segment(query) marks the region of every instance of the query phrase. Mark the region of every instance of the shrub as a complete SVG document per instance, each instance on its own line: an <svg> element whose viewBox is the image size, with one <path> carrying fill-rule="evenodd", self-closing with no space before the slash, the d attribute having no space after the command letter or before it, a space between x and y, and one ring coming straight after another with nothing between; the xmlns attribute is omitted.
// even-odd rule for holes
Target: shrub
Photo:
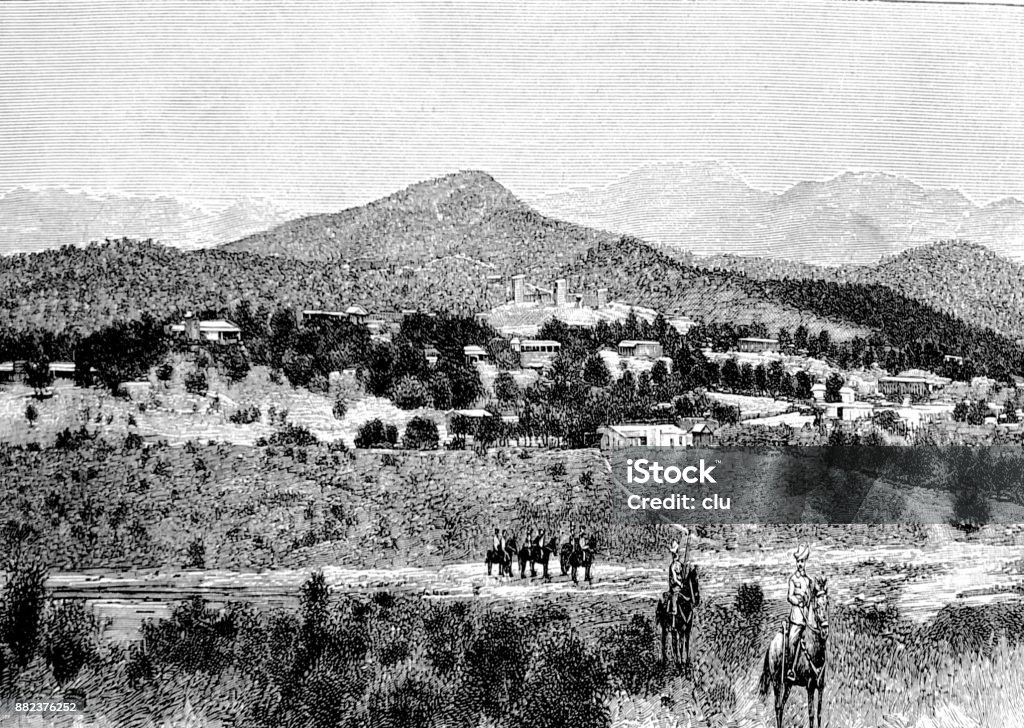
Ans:
<svg viewBox="0 0 1024 728"><path fill-rule="evenodd" d="M316 445L319 440L305 427L286 422L283 426L277 429L266 441L268 445L289 446L297 446L302 447Z"/></svg>
<svg viewBox="0 0 1024 728"><path fill-rule="evenodd" d="M157 379L162 382L168 382L173 377L174 369L170 363L165 362L157 367L156 372Z"/></svg>
<svg viewBox="0 0 1024 728"><path fill-rule="evenodd" d="M332 413L335 419L342 420L347 413L347 403L343 397L339 396L335 400L332 407Z"/></svg>
<svg viewBox="0 0 1024 728"><path fill-rule="evenodd" d="M83 666L93 659L97 652L96 639L99 629L98 620L78 601L61 600L51 604L44 612L42 633L43 655L58 683L63 686L72 681L77 675Z"/></svg>
<svg viewBox="0 0 1024 728"><path fill-rule="evenodd" d="M34 426L35 421L37 420L39 415L37 408L31 402L26 405L25 411L25 417L30 426Z"/></svg>
<svg viewBox="0 0 1024 728"><path fill-rule="evenodd" d="M198 538L193 540L188 544L186 556L185 568L192 568L201 569L205 568L206 562L206 553L205 546L202 540Z"/></svg>
<svg viewBox="0 0 1024 728"><path fill-rule="evenodd" d="M748 618L752 618L760 615L764 607L764 598L763 591L760 585L756 583L742 583L739 588L735 600L735 607L739 613Z"/></svg>
<svg viewBox="0 0 1024 728"><path fill-rule="evenodd" d="M419 380L411 376L405 376L396 382L391 391L391 398L399 408L408 410L425 407L432 401L428 387Z"/></svg>
<svg viewBox="0 0 1024 728"><path fill-rule="evenodd" d="M397 428L392 424L385 425L378 417L361 425L355 438L355 446L359 448L392 447L398 443L398 435Z"/></svg>
<svg viewBox="0 0 1024 728"><path fill-rule="evenodd" d="M197 368L187 374L184 382L186 391L191 394L201 396L206 394L208 390L208 383L205 370Z"/></svg>
<svg viewBox="0 0 1024 728"><path fill-rule="evenodd" d="M409 449L432 450L437 448L439 443L439 437L437 425L432 419L425 417L414 417L407 425L402 438L402 447Z"/></svg>
<svg viewBox="0 0 1024 728"><path fill-rule="evenodd" d="M24 668L32 658L39 645L41 619L44 603L46 571L37 565L15 569L4 587L0 612L0 649L5 644L17 667Z"/></svg>
<svg viewBox="0 0 1024 728"><path fill-rule="evenodd" d="M244 406L238 409L229 416L229 421L234 424L241 425L250 424L259 421L262 415L260 408L254 404L248 406Z"/></svg>

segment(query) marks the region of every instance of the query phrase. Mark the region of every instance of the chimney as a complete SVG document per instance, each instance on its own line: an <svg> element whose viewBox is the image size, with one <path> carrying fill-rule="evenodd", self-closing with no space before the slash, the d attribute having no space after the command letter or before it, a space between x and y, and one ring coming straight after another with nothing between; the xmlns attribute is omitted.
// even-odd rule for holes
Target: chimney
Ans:
<svg viewBox="0 0 1024 728"><path fill-rule="evenodd" d="M564 306L567 301L567 283L566 279L558 279L555 281L554 294L554 302L556 306Z"/></svg>
<svg viewBox="0 0 1024 728"><path fill-rule="evenodd" d="M525 275L516 275L512 277L513 287L513 300L515 304L521 304L525 303Z"/></svg>
<svg viewBox="0 0 1024 728"><path fill-rule="evenodd" d="M607 288L597 288L596 303L596 307L601 308L607 304L608 290Z"/></svg>

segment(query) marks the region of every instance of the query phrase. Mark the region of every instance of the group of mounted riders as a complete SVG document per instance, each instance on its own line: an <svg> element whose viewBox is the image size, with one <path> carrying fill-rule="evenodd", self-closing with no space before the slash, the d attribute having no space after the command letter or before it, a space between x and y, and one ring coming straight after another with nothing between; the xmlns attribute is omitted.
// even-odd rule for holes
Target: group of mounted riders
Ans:
<svg viewBox="0 0 1024 728"><path fill-rule="evenodd" d="M795 569L788 581L787 598L791 610L782 630L776 633L766 652L759 687L762 696L774 689L777 724L781 728L784 707L793 686L805 687L808 693L808 712L810 727L820 726L822 694L825 683L825 646L828 635L828 588L826 579L809 577L805 571L811 548L806 544L800 544L794 553ZM536 565L543 566L543 579L550 580L548 565L551 554L558 552L562 574L571 573L573 582L577 583L577 570L583 567L586 579L589 583L597 540L584 529L571 528L568 540L559 549L557 537L549 537L542 527L538 532L530 527L523 545L518 545L515 535L495 528L486 559L488 576L492 574L492 566L498 564L498 577L513 577L512 563L518 560L520 577L525 579L526 566L530 565L530 577L536 577ZM661 647L662 660L667 662L668 636L672 638L671 648L674 660L681 663L685 645L685 663L690 664L690 638L695 611L701 602L697 566L689 563L689 536L685 550L680 556L680 543L674 540L669 548L670 558L667 575L668 587L656 607L656 623L662 630Z"/></svg>
<svg viewBox="0 0 1024 728"><path fill-rule="evenodd" d="M597 539L582 528L571 527L568 540L559 548L558 539L554 536L548 537L545 528L535 529L531 526L527 529L525 541L520 546L515 536L506 530L494 529L491 546L487 551L486 562L488 576L492 575L492 567L497 564L499 577L513 578L513 563L518 561L520 579L525 579L527 565L532 579L537 576L537 566L541 567L543 580L550 580L549 561L553 553L559 553L560 570L563 576L571 573L572 582L578 583L578 571L583 568L585 581L591 582L591 571L597 546Z"/></svg>
<svg viewBox="0 0 1024 728"><path fill-rule="evenodd" d="M795 569L788 581L787 600L791 610L782 630L776 633L765 654L759 689L763 697L772 688L775 697L774 710L779 728L783 725L783 711L791 689L795 686L804 687L808 693L808 720L811 727L820 726L821 716L822 692L825 685L825 648L828 635L828 581L823 578L812 579L806 572L806 563L810 555L808 544L800 544L794 553ZM668 586L656 608L656 622L662 629L661 649L663 662L667 660L667 637L672 636L672 653L676 662L682 662L681 643L685 645L685 663L690 664L690 637L695 609L700 605L700 593L697 575L697 567L688 563L689 538L686 552L680 559L678 542L673 542L669 549Z"/></svg>

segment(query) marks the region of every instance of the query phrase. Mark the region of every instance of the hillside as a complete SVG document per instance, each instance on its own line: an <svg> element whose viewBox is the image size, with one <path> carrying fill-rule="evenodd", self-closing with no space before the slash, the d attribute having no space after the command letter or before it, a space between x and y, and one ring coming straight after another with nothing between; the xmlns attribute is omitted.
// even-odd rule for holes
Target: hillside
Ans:
<svg viewBox="0 0 1024 728"><path fill-rule="evenodd" d="M570 288L591 289L601 286L608 287L610 296L629 303L652 307L668 315L684 315L706 323L765 324L773 334L780 327L794 328L802 324L815 331L828 327L836 338L847 339L857 335L866 337L871 330L853 323L827 319L789 304L784 298L767 295L757 282L730 271L716 271L685 264L635 239L624 238L592 248L583 261L563 269L562 274L570 280Z"/></svg>
<svg viewBox="0 0 1024 728"><path fill-rule="evenodd" d="M1010 340L979 328L992 320L983 313L988 276L1008 288L1014 286L1013 268L996 275L984 272L1000 260L972 248L973 264L947 255L932 273L927 251L900 256L872 273L816 271L800 264L732 259L710 266L700 259L678 260L640 241L553 220L535 212L485 174L460 173L414 186L363 208L299 220L221 248L188 252L147 242L123 241L0 258L0 287L9 294L0 301L0 330L18 338L39 330L64 339L52 349L64 357L77 338L117 319L136 318L147 311L161 320L187 310L221 316L243 300L254 306L339 309L355 302L374 312L417 308L471 314L505 301L508 276L522 271L542 282L565 276L574 290L608 289L610 297L711 323L763 323L770 331L802 324L813 330L828 328L837 340L881 332L883 340L898 348L931 345L944 353L974 356L983 367L1019 367L1019 354ZM950 311L942 293L954 282L956 266L976 272L964 311ZM372 257L371 266L348 266L347 260ZM1005 297L1013 306L1020 296L1008 292Z"/></svg>
<svg viewBox="0 0 1024 728"><path fill-rule="evenodd" d="M955 240L924 245L887 258L872 266L825 267L770 258L733 256L685 257L685 261L715 269L742 273L755 280L802 279L884 286L945 313L951 314L974 326L985 327L1014 339L1024 338L1024 266L1003 258L981 245Z"/></svg>
<svg viewBox="0 0 1024 728"><path fill-rule="evenodd" d="M223 250L322 261L349 261L368 259L379 265L416 265L455 255L488 262L507 272L516 270L537 273L568 262L599 241L612 238L606 233L549 218L533 210L484 172L462 172L419 183L374 202L332 214L308 216L223 246Z"/></svg>
<svg viewBox="0 0 1024 728"><path fill-rule="evenodd" d="M637 236L672 252L687 251L702 255L726 254L763 257L823 265L867 265L937 239L966 238L985 245L1005 257L1024 262L1024 202L1011 198L979 206L956 190L927 188L901 176L871 172L847 172L826 180L803 181L778 194L752 187L729 166L715 162L653 164L642 167L609 185L569 190L533 199L534 206L546 214L621 233Z"/></svg>

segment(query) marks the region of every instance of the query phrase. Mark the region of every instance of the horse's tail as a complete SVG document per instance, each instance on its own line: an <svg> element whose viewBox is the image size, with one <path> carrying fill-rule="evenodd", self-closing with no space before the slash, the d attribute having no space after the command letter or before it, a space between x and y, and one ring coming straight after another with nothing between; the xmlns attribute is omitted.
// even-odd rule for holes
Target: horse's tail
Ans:
<svg viewBox="0 0 1024 728"><path fill-rule="evenodd" d="M771 646L765 652L763 664L763 669L759 680L758 689L759 695L762 697L766 696L772 684L772 677L770 663Z"/></svg>

